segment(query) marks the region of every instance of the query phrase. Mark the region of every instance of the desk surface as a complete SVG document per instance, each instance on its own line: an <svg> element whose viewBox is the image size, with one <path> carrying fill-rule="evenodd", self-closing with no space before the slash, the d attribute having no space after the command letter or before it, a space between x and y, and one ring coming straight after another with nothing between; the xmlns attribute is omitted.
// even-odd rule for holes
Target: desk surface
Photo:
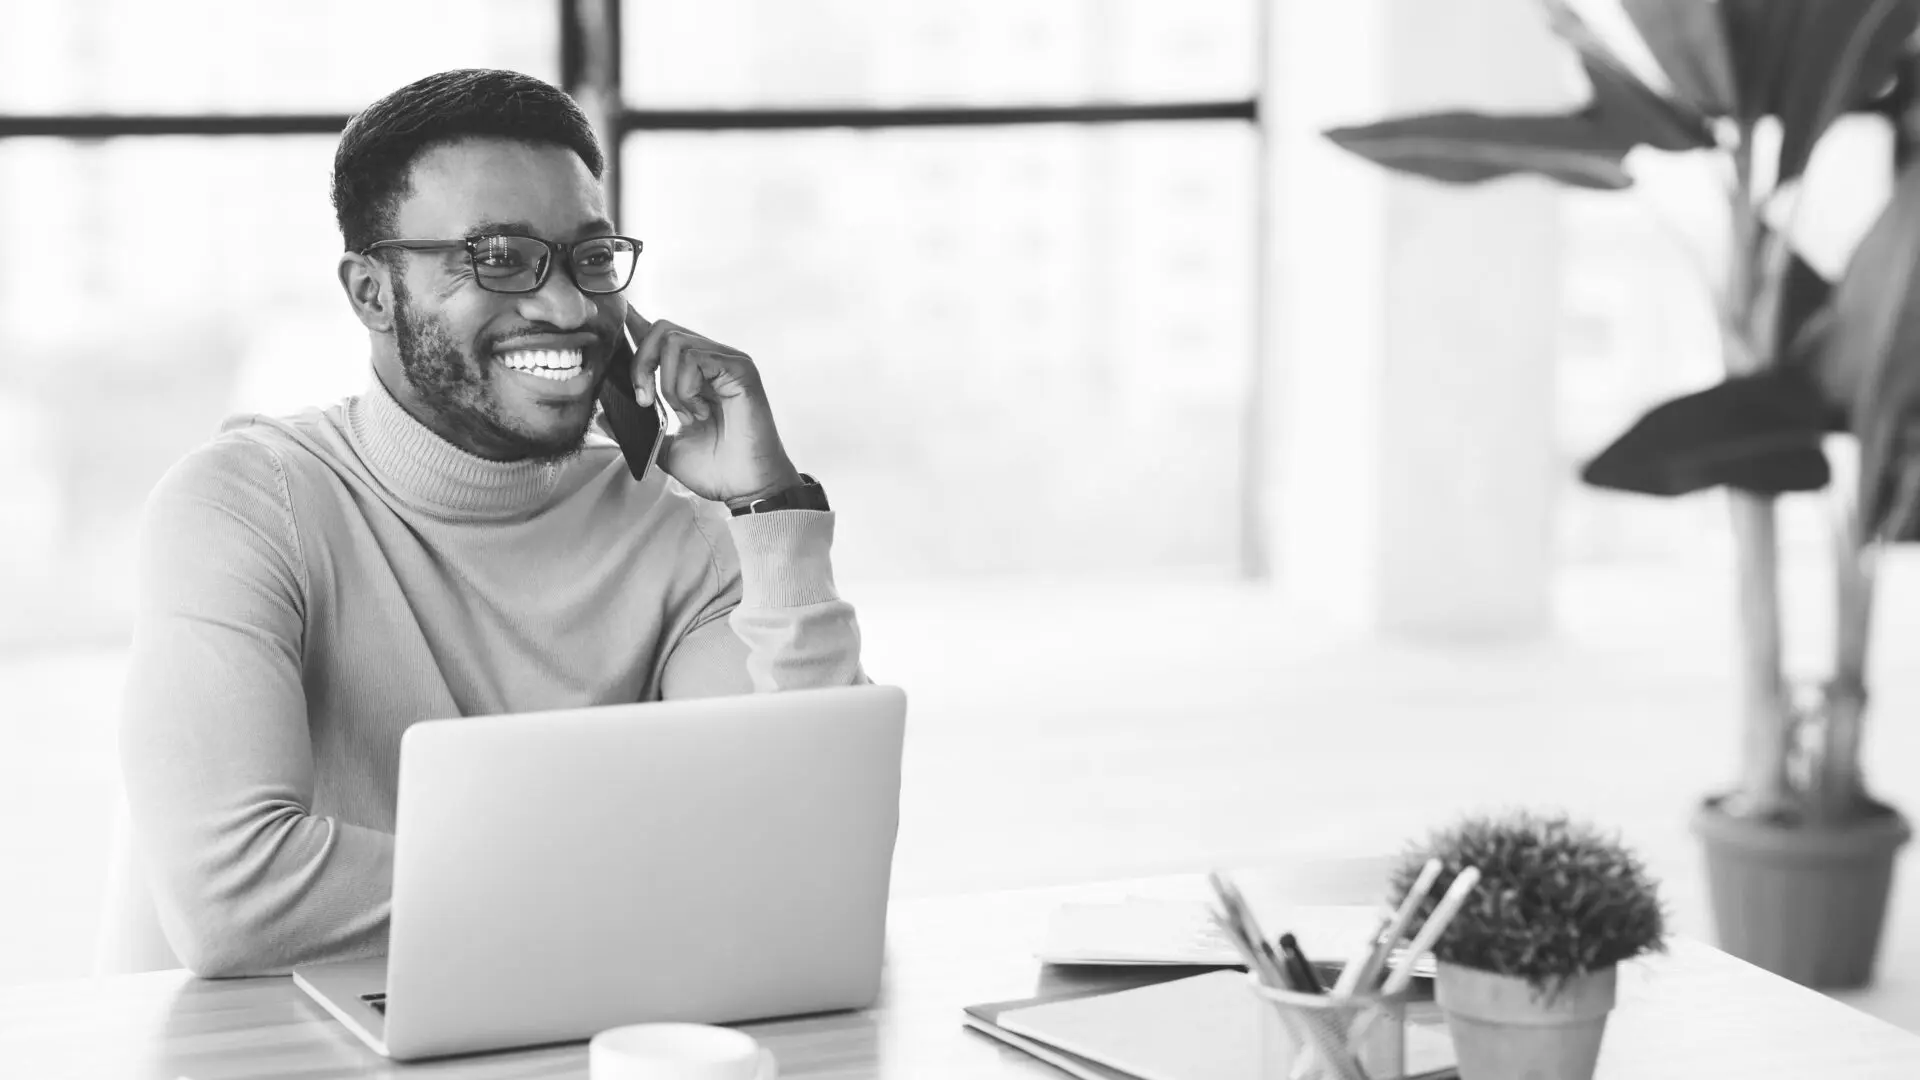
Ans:
<svg viewBox="0 0 1920 1080"><path fill-rule="evenodd" d="M284 978L204 981L179 971L0 988L0 1075L50 1079L107 1076L157 1080L253 1078L440 1077L479 1080L586 1080L585 1044L394 1066L371 1052ZM1099 977L1040 967L1030 954L1050 911L1061 902L1138 895L1201 897L1205 888L1197 876L897 902L890 918L887 970L882 1000L874 1010L747 1026L779 1056L782 1078L840 1078L1059 1077L1064 1075L962 1027L960 1009L965 1004L1014 998ZM1697 1080L1706 1076L1904 1080L1920 1077L1920 1038L1699 944L1682 941L1668 956L1628 965L1604 1046L1599 1080ZM1375 899L1378 863L1359 860L1258 876L1269 893L1289 902L1350 902Z"/></svg>

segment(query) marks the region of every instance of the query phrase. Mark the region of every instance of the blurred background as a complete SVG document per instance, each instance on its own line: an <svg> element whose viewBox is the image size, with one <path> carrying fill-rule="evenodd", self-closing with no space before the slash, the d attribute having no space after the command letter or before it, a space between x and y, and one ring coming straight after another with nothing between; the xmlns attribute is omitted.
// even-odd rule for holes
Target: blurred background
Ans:
<svg viewBox="0 0 1920 1080"><path fill-rule="evenodd" d="M1687 812L1734 771L1733 612L1725 508L1717 495L1667 502L1593 492L1576 483L1577 467L1649 405L1718 376L1714 325L1698 274L1719 236L1711 175L1647 161L1632 196L1568 194L1531 181L1449 190L1389 178L1323 143L1321 128L1421 106L1517 108L1578 102L1586 86L1530 0L1090 0L885 3L878 0L628 0L616 6L625 127L617 157L621 230L646 240L634 301L759 359L794 458L833 492L840 588L860 610L870 670L915 696L896 890L911 895L1167 872L1294 853L1393 849L1461 807L1562 805L1624 831L1664 876L1680 930L1708 935ZM338 291L328 182L337 121L404 82L452 66L506 66L564 84L572 0L360 0L302 5L216 0L0 0L0 394L0 856L0 982L85 976L105 877L134 526L153 482L229 414L332 402L367 385L366 340ZM1800 222L1810 259L1837 270L1886 195L1889 133L1862 119L1823 143L1814 171L1836 178ZM1920 804L1919 688L1882 663L1868 761L1884 796ZM1786 503L1793 650L1813 662L1826 650L1821 506ZM1920 948L1907 891L1897 886L1881 985L1858 1002L1920 1030ZM1881 657L1911 647L1919 597L1899 559L1888 571ZM1608 29L1622 24L1610 0L1579 4Z"/></svg>

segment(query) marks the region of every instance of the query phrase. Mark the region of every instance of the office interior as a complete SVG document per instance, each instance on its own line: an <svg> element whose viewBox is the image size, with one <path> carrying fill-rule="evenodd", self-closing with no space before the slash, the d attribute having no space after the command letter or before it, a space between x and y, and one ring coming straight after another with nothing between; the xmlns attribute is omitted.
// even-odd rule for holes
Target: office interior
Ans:
<svg viewBox="0 0 1920 1080"><path fill-rule="evenodd" d="M1581 485L1578 467L1647 406L1718 378L1716 331L1687 243L1715 243L1712 183L1672 162L1646 161L1634 194L1574 192L1527 179L1460 189L1393 178L1327 144L1325 127L1423 107L1569 107L1585 88L1531 0L1094 0L947 4L838 0L625 0L617 9L619 222L647 243L633 302L753 354L797 463L833 492L836 580L859 612L867 670L912 694L894 895L918 897L1191 871L1292 857L1392 852L1463 811L1556 807L1620 832L1663 882L1677 932L1710 938L1703 865L1687 819L1703 793L1732 781L1737 745L1734 578L1726 501L1719 491L1665 501ZM332 277L339 244L326 194L336 120L409 79L454 66L509 67L563 83L576 0L392 0L285 6L221 0L3 0L0 15L0 344L0 709L0 983L88 976L119 797L114 728L128 640L132 534L146 491L227 415L328 403L367 385L366 344ZM1884 565L1866 766L1876 791L1895 806L1920 806L1920 673L1900 660L1920 638L1920 582L1908 551ZM1841 267L1891 186L1886 126L1844 120L1813 161L1829 195L1801 215L1806 256L1825 270ZM1781 501L1789 660L1817 670L1832 634L1823 503L1807 495ZM1897 874L1875 984L1839 997L1920 1032L1920 896ZM1595 25L1620 29L1618 5L1590 0Z"/></svg>

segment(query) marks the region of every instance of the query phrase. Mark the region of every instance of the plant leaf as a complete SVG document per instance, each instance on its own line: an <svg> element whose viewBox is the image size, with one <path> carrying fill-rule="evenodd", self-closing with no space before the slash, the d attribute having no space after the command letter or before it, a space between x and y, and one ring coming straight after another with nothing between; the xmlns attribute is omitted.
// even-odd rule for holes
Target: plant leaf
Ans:
<svg viewBox="0 0 1920 1080"><path fill-rule="evenodd" d="M1896 64L1920 22L1920 0L1718 0L1736 72L1739 118L1747 122L1769 114L1781 118L1780 183L1802 175L1821 137L1839 116L1873 98L1893 77Z"/></svg>
<svg viewBox="0 0 1920 1080"><path fill-rule="evenodd" d="M1825 351L1829 348L1836 320L1833 305L1827 304L1811 312L1790 337L1783 334L1779 354L1782 365L1800 372L1815 380L1815 387L1828 411L1827 430L1834 432L1851 432L1850 403L1834 399L1818 380Z"/></svg>
<svg viewBox="0 0 1920 1080"><path fill-rule="evenodd" d="M1775 337L1775 355L1781 365L1795 370L1810 381L1815 392L1820 394L1828 415L1826 428L1830 432L1850 432L1851 398L1835 391L1822 378L1823 357L1833 330L1835 315L1833 304L1834 284L1789 246L1788 263L1780 292Z"/></svg>
<svg viewBox="0 0 1920 1080"><path fill-rule="evenodd" d="M1650 495L1677 496L1725 485L1760 494L1819 490L1832 478L1821 446L1828 414L1811 380L1795 373L1776 371L1730 378L1713 388L1683 396L1653 408L1582 469L1581 480L1592 486Z"/></svg>
<svg viewBox="0 0 1920 1080"><path fill-rule="evenodd" d="M1333 128L1323 133L1329 140L1346 150L1388 168L1449 183L1470 184L1518 174L1535 174L1578 187L1615 191L1632 186L1622 162L1628 147L1580 115L1493 115L1454 111L1393 119L1366 125Z"/></svg>
<svg viewBox="0 0 1920 1080"><path fill-rule="evenodd" d="M1714 146L1713 136L1702 117L1692 109L1667 99L1643 83L1564 0L1544 0L1554 30L1578 51L1595 95L1589 111L1598 125L1630 145L1643 144L1665 151L1681 151Z"/></svg>
<svg viewBox="0 0 1920 1080"><path fill-rule="evenodd" d="M1879 535L1888 527L1894 483L1917 449L1908 435L1920 420L1920 165L1902 171L1890 201L1863 238L1833 294L1833 327L1814 371L1825 394L1832 400L1848 403L1852 429L1861 442L1859 509L1867 535Z"/></svg>
<svg viewBox="0 0 1920 1080"><path fill-rule="evenodd" d="M1920 3L1915 0L1797 0L1805 9L1789 64L1783 98L1779 103L1782 137L1778 178L1784 183L1803 174L1821 137L1843 113L1877 94L1894 77L1896 64L1920 24Z"/></svg>
<svg viewBox="0 0 1920 1080"><path fill-rule="evenodd" d="M1830 0L1755 0L1718 0L1735 74L1736 92L1736 117L1745 123L1779 112L1796 37L1805 8Z"/></svg>
<svg viewBox="0 0 1920 1080"><path fill-rule="evenodd" d="M1818 365L1821 350L1832 325L1831 302L1835 286L1797 254L1792 254L1782 287L1776 337L1776 355L1785 364L1811 373ZM1825 400L1833 415L1830 430L1846 430L1847 399L1835 397Z"/></svg>
<svg viewBox="0 0 1920 1080"><path fill-rule="evenodd" d="M1737 97L1730 48L1715 0L1623 0L1623 6L1643 40L1673 85L1676 94L1695 111L1705 116L1727 116L1735 112Z"/></svg>

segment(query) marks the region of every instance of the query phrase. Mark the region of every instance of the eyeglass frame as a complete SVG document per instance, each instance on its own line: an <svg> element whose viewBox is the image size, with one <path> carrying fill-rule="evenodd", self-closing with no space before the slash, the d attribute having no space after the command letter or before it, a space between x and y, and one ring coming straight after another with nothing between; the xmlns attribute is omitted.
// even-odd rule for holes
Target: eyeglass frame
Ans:
<svg viewBox="0 0 1920 1080"><path fill-rule="evenodd" d="M488 233L456 240L395 238L377 241L361 249L358 253L364 256L383 248L409 251L465 249L477 283L485 291L505 295L523 295L539 292L550 278L554 267L564 261L569 279L585 295L616 295L630 286L634 276L631 269L626 281L619 288L602 291L590 290L581 285L574 267L573 252L579 245L608 240L620 240L632 244L636 270L638 257L644 249L643 240L618 234L593 236L564 244L518 233ZM502 289L490 288L475 261L478 257L478 244L497 239L527 240L541 245L548 251L543 268L538 271L535 283L527 289Z"/></svg>

